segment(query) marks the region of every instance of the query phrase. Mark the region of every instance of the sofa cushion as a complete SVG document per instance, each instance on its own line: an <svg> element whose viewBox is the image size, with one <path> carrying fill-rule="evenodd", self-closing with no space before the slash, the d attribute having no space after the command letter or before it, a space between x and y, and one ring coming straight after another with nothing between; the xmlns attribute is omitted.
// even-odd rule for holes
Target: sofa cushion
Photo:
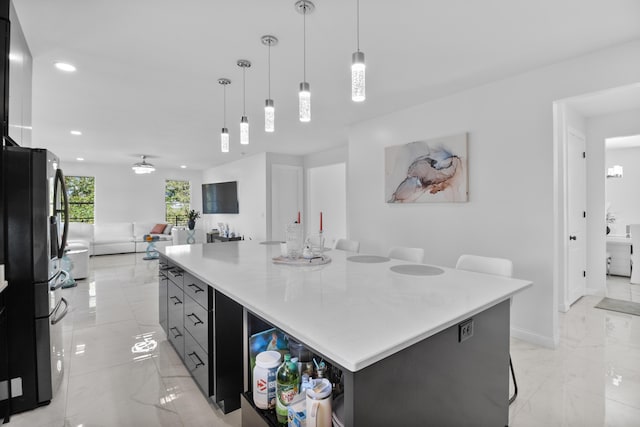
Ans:
<svg viewBox="0 0 640 427"><path fill-rule="evenodd" d="M144 235L149 234L163 234L164 229L157 233L151 233L152 229L157 225L166 225L166 222L160 221L153 222L133 222L133 233L136 239L142 239Z"/></svg>
<svg viewBox="0 0 640 427"><path fill-rule="evenodd" d="M92 241L94 236L94 225L89 223L74 222L70 222L69 225L68 240L73 240Z"/></svg>
<svg viewBox="0 0 640 427"><path fill-rule="evenodd" d="M172 228L175 226L172 224L167 224L163 232L163 234L167 235L171 235L172 231Z"/></svg>
<svg viewBox="0 0 640 427"><path fill-rule="evenodd" d="M149 234L162 234L167 226L167 224L165 223L159 223L161 224L157 224L150 230Z"/></svg>
<svg viewBox="0 0 640 427"><path fill-rule="evenodd" d="M133 237L133 224L129 222L118 223L114 222L112 223L96 223L94 226L94 243L109 242L114 242L118 241L125 242L130 241Z"/></svg>

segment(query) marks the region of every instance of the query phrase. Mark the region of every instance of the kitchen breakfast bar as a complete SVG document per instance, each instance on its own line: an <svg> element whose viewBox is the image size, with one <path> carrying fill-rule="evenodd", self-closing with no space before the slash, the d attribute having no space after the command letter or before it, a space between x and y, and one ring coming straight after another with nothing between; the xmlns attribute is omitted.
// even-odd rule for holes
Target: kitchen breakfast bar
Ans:
<svg viewBox="0 0 640 427"><path fill-rule="evenodd" d="M277 328L343 373L344 426L508 426L510 297L532 284L528 281L429 265L417 265L402 261L335 250L324 252L332 261L323 265L283 265L274 263L273 258L280 255L280 246L271 242L240 241L221 244L198 244L167 247L161 250L159 286L160 322L174 347L204 393L226 412L242 407L242 426L270 425L262 413L250 405L251 373L249 358L249 336L269 327Z"/></svg>

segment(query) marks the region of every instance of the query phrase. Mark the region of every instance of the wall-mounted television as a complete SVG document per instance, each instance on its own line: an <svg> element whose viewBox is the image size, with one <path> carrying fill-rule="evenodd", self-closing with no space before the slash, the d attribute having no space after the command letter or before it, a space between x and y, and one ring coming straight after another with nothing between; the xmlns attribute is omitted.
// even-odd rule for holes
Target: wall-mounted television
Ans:
<svg viewBox="0 0 640 427"><path fill-rule="evenodd" d="M202 184L203 214L235 214L239 213L239 209L237 193L237 181L232 181L230 182L226 182Z"/></svg>

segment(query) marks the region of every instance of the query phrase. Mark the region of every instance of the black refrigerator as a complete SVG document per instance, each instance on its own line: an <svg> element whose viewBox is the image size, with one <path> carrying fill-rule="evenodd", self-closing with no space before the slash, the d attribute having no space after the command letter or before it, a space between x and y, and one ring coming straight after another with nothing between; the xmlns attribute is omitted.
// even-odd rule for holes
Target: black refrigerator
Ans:
<svg viewBox="0 0 640 427"><path fill-rule="evenodd" d="M6 224L6 235L5 272L9 285L5 291L7 316L9 353L9 373L11 392L10 404L12 413L28 410L50 402L62 380L64 369L61 321L68 311L68 303L61 295L61 286L66 277L60 266L66 241L68 226L68 206L63 174L59 166L59 159L52 153L43 149L4 146L3 151L3 163L5 182L4 204Z"/></svg>

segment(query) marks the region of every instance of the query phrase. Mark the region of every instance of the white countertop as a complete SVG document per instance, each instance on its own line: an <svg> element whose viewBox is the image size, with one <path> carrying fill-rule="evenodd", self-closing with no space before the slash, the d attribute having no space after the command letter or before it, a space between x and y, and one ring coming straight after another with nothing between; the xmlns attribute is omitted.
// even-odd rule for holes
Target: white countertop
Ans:
<svg viewBox="0 0 640 427"><path fill-rule="evenodd" d="M172 246L161 249L170 259L273 325L284 330L316 351L347 369L355 372L443 330L508 298L532 284L528 281L482 274L442 267L444 274L432 276L410 276L389 271L391 266L410 263L396 260L374 264L346 261L347 257L356 254L337 250L325 252L333 261L326 265L314 267L275 265L271 258L280 255L280 245L263 245L250 241Z"/></svg>
<svg viewBox="0 0 640 427"><path fill-rule="evenodd" d="M7 281L3 281L1 282L0 283L0 293L4 291L8 286L8 282Z"/></svg>

